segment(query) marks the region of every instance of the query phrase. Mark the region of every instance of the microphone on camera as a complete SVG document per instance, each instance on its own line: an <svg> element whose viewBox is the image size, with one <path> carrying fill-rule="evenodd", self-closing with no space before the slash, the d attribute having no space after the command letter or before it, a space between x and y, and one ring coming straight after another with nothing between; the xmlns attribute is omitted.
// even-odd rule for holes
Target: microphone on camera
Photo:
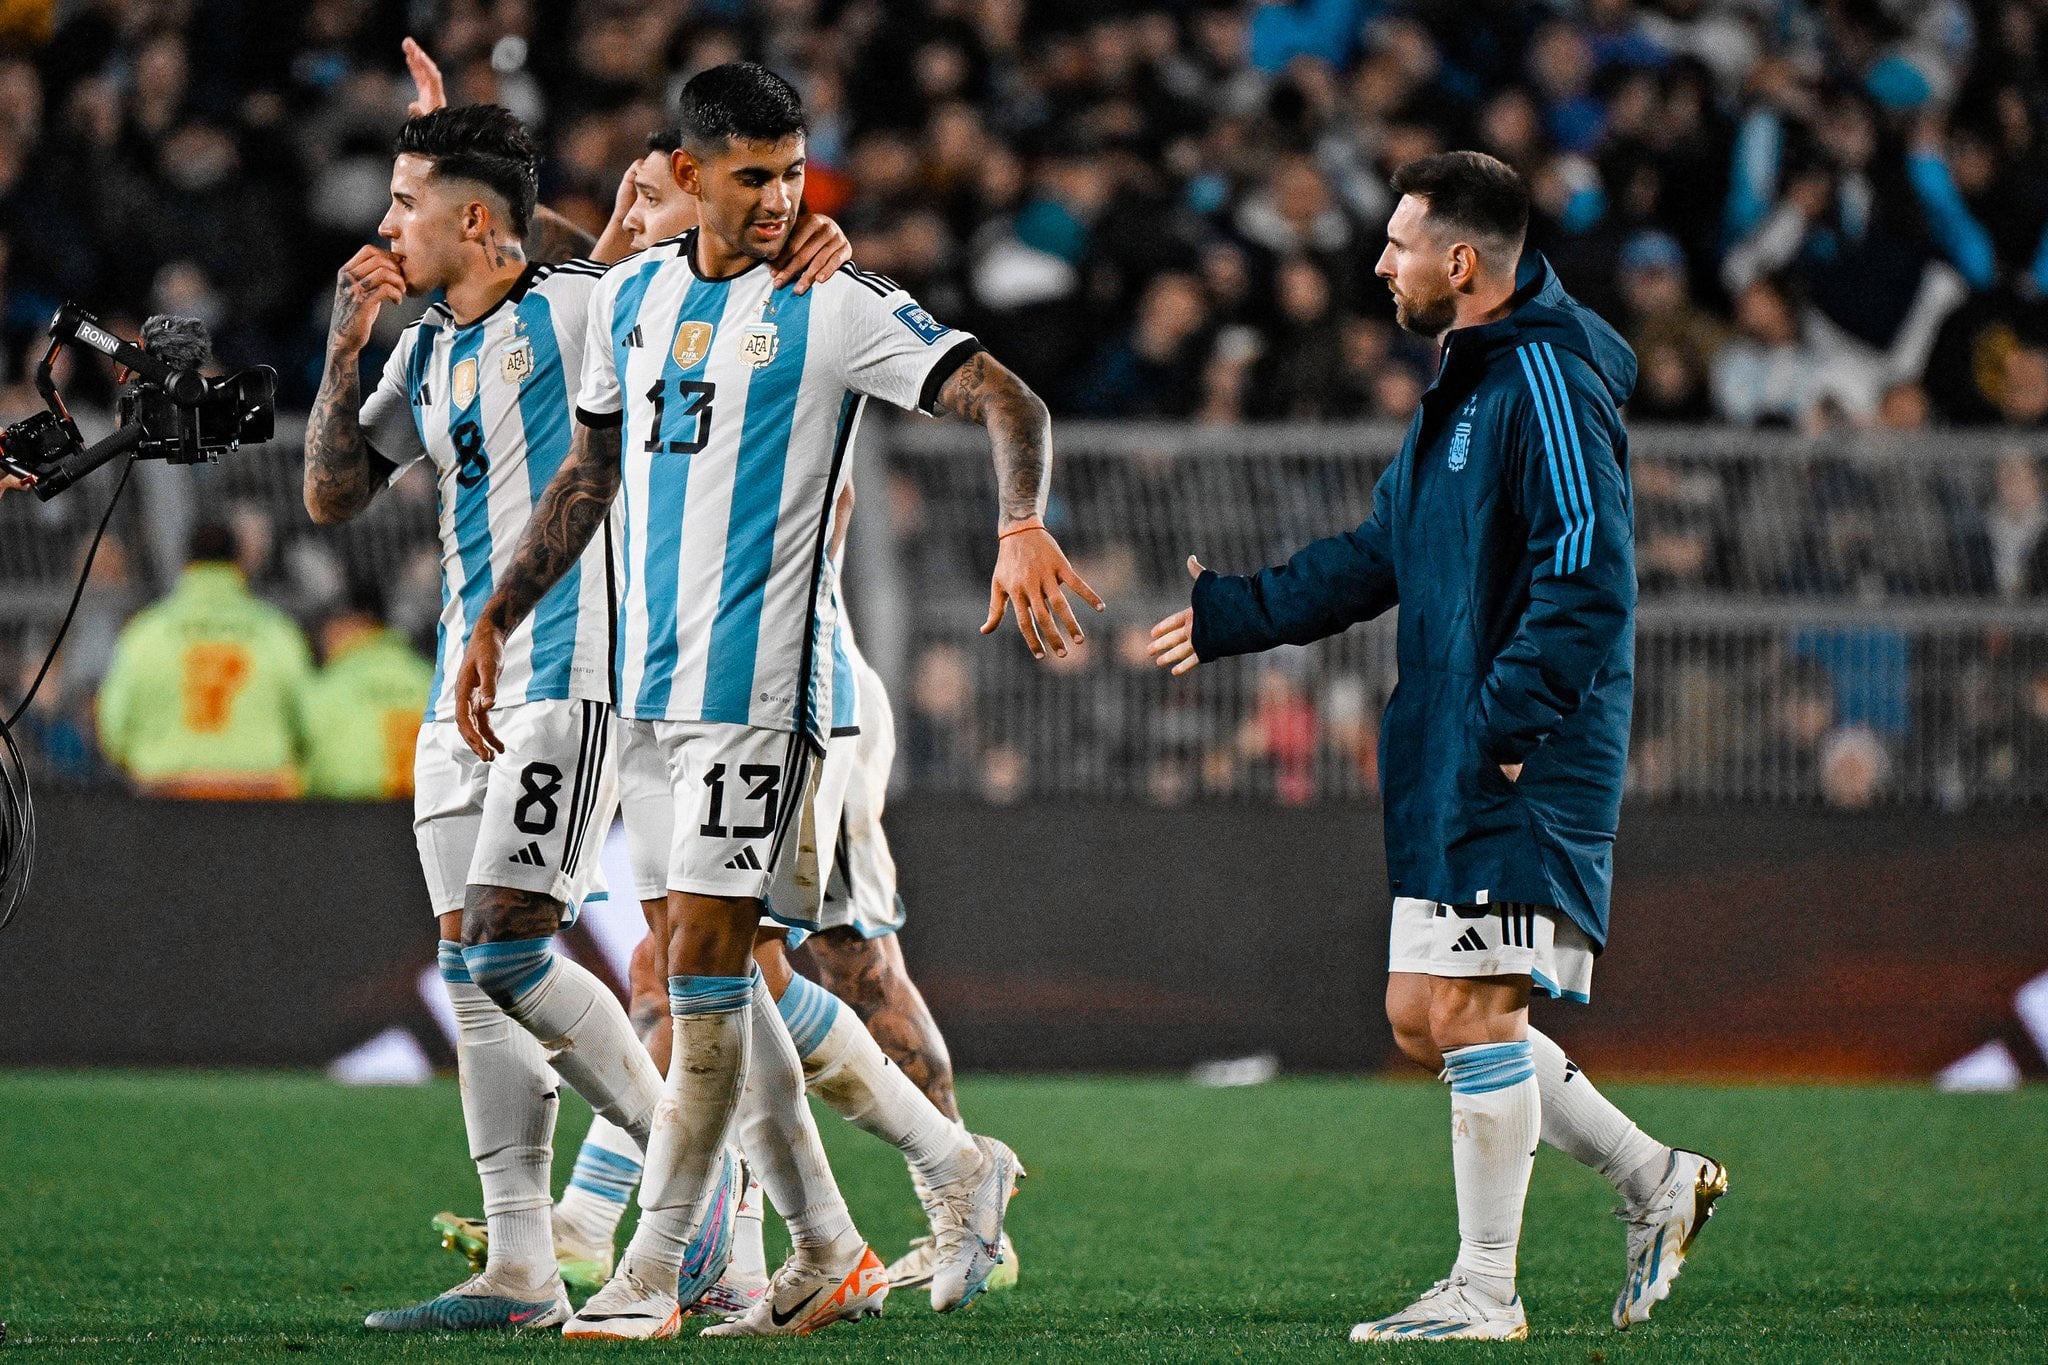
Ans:
<svg viewBox="0 0 2048 1365"><path fill-rule="evenodd" d="M210 338L204 323L195 318L153 314L144 323L141 330L142 349L174 372L165 387L174 400L188 404L196 402L204 395L203 377L199 373L212 359Z"/></svg>

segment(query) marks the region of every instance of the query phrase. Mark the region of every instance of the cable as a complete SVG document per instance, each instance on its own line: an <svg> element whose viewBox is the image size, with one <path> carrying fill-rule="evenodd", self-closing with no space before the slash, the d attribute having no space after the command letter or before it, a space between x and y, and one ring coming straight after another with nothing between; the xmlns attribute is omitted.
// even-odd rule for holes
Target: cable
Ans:
<svg viewBox="0 0 2048 1365"><path fill-rule="evenodd" d="M13 732L28 710L53 665L80 604L98 550L134 468L135 458L129 457L90 544L72 598L40 668L19 705L0 725L0 932L16 917L32 871L36 842L36 823L28 770Z"/></svg>

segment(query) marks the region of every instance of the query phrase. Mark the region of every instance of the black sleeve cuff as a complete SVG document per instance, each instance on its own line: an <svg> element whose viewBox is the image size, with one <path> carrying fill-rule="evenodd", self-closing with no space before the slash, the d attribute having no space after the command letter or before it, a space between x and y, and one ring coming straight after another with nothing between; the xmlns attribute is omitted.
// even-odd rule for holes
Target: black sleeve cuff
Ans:
<svg viewBox="0 0 2048 1365"><path fill-rule="evenodd" d="M969 336L958 342L939 358L927 375L921 388L916 409L929 415L933 412L943 386L971 357L985 349L978 339Z"/></svg>
<svg viewBox="0 0 2048 1365"><path fill-rule="evenodd" d="M365 444L366 456L373 482L381 486L389 483L399 469L397 463L385 457L372 445L366 439Z"/></svg>
<svg viewBox="0 0 2048 1365"><path fill-rule="evenodd" d="M616 429L623 424L623 410L610 413L596 413L577 407L576 418L582 425L596 429Z"/></svg>

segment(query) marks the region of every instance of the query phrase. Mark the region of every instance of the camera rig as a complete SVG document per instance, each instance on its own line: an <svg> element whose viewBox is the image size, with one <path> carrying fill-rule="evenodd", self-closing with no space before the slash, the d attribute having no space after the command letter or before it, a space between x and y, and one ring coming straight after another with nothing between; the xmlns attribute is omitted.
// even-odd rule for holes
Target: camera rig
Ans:
<svg viewBox="0 0 2048 1365"><path fill-rule="evenodd" d="M47 502L100 466L124 454L182 464L212 462L242 444L267 442L274 432L276 372L269 366L253 366L211 379L200 372L211 356L203 327L189 320L153 317L144 326L141 346L118 338L81 306L66 302L50 322L50 344L36 370L35 386L47 409L0 430L0 470L32 478L35 495ZM88 447L56 389L51 368L65 346L74 342L102 353L136 376L119 397L119 429Z"/></svg>

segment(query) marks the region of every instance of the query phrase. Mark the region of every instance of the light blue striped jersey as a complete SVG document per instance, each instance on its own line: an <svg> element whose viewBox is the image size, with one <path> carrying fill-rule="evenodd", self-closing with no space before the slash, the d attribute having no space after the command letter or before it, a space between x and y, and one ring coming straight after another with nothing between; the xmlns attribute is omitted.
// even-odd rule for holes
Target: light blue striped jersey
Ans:
<svg viewBox="0 0 2048 1365"><path fill-rule="evenodd" d="M532 265L500 303L470 324L458 326L445 303L434 303L403 335L360 415L370 445L402 470L422 457L436 470L443 598L428 718L453 719L452 682L474 622L507 567L543 490L569 451L574 393L581 373L588 309L605 267L573 260L558 266ZM605 537L600 536L507 640L496 704L567 699L610 701L610 608Z"/></svg>
<svg viewBox="0 0 2048 1365"><path fill-rule="evenodd" d="M944 380L980 347L972 337L937 323L892 281L847 267L802 295L775 285L764 264L715 281L697 273L694 231L626 259L608 271L591 305L578 416L595 427L622 422L621 577L617 694L620 713L628 718L727 722L806 734L819 746L839 718L853 714L837 646L838 570L828 554L837 495L850 476L849 457L866 397L877 396L905 408L929 411Z"/></svg>

